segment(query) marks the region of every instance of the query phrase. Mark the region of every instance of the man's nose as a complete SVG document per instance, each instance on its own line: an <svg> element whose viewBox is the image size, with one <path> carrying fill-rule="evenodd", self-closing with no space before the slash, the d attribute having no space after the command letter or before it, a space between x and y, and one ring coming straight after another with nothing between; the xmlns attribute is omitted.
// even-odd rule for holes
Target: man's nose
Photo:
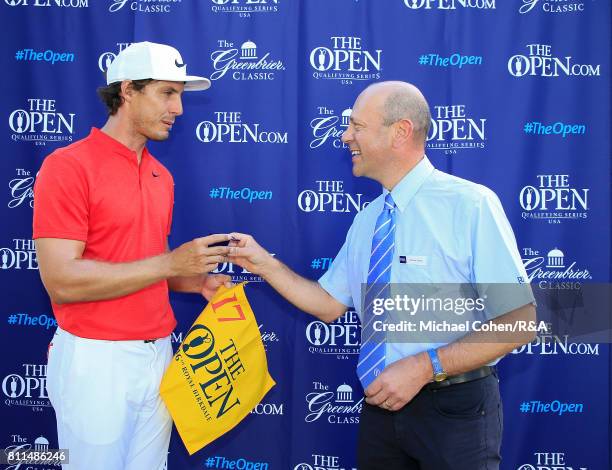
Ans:
<svg viewBox="0 0 612 470"><path fill-rule="evenodd" d="M347 144L351 139L352 141L352 132L350 126L342 133L341 140L344 144Z"/></svg>
<svg viewBox="0 0 612 470"><path fill-rule="evenodd" d="M178 97L176 99L172 101L171 106L169 110L171 113L178 116L183 114L182 100L180 96L176 96Z"/></svg>

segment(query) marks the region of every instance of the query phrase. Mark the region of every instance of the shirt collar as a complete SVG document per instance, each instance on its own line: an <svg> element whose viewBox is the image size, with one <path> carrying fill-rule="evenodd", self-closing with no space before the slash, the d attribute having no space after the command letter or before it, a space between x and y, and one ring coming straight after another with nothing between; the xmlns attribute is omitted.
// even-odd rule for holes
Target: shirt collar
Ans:
<svg viewBox="0 0 612 470"><path fill-rule="evenodd" d="M132 150L120 142L96 127L92 127L90 134L90 136L93 140L107 151L112 151L129 158L137 162L137 157L136 152ZM148 154L147 148L145 147L142 153L142 162Z"/></svg>
<svg viewBox="0 0 612 470"><path fill-rule="evenodd" d="M409 203L425 181L432 173L435 169L425 154L422 160L404 176L396 186L392 189L391 194L396 205L402 213ZM389 191L385 188L383 188L383 201Z"/></svg>

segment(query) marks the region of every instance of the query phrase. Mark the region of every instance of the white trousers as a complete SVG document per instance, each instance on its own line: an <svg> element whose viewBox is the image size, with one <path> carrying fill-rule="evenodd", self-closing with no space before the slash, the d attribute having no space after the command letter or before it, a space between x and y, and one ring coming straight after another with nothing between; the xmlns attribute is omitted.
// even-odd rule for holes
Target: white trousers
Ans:
<svg viewBox="0 0 612 470"><path fill-rule="evenodd" d="M172 422L166 407L159 395L159 385L164 372L172 357L170 336L147 344L143 341L111 341L80 338L58 328L49 348L47 375L47 391L56 414L59 448L69 449L69 463L65 468L73 470L163 470L166 465Z"/></svg>

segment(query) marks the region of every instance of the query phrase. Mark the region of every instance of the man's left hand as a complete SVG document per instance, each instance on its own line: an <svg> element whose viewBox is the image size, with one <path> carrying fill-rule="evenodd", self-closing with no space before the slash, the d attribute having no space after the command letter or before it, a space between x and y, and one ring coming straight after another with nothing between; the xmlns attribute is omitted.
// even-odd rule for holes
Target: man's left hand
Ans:
<svg viewBox="0 0 612 470"><path fill-rule="evenodd" d="M205 276L203 282L201 290L202 295L209 301L212 299L217 290L221 285L225 285L227 288L231 288L234 285L231 281L231 276L219 274L211 275L210 274Z"/></svg>
<svg viewBox="0 0 612 470"><path fill-rule="evenodd" d="M367 403L391 411L396 411L400 409L413 399L413 398L429 380L429 376L426 369L418 356L410 356L395 362L386 367L380 374L365 390L366 400Z"/></svg>

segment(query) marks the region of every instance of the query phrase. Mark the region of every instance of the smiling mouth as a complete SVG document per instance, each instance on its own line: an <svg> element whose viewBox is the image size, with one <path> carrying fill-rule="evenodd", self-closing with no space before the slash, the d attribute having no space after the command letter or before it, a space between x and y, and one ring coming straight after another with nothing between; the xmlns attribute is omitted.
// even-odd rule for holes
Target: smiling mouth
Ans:
<svg viewBox="0 0 612 470"><path fill-rule="evenodd" d="M352 157L356 157L360 156L360 151L358 150L351 150L351 153Z"/></svg>

